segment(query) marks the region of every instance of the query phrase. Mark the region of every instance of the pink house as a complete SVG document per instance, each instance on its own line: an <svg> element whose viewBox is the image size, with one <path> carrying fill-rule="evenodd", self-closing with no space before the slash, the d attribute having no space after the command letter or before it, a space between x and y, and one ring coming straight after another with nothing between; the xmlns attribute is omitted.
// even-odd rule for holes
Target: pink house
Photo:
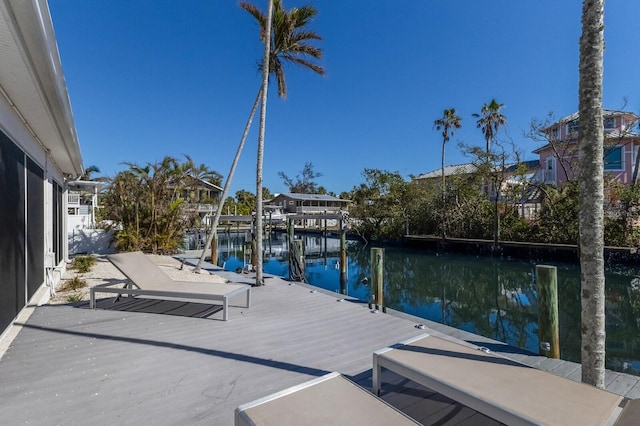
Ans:
<svg viewBox="0 0 640 426"><path fill-rule="evenodd" d="M640 136L636 131L639 117L635 114L629 112L610 110L603 111L605 133L604 150L604 164L605 178L630 184L634 178L639 178L636 170L640 164L636 164L640 147ZM547 135L549 143L533 151L539 155L541 168L538 180L545 183L559 185L568 180L576 179L578 175L578 146L577 141L579 125L578 112L562 119L542 131Z"/></svg>

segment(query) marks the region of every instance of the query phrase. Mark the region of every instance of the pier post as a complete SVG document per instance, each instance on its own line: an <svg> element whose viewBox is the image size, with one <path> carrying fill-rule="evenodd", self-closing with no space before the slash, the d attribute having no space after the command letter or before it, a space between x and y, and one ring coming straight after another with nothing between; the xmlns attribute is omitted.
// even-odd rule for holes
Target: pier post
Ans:
<svg viewBox="0 0 640 426"><path fill-rule="evenodd" d="M538 332L540 345L539 349L539 353L550 358L560 358L559 337L558 309L557 286L557 269L555 266L541 265L536 265L536 271L537 293L538 317Z"/></svg>
<svg viewBox="0 0 640 426"><path fill-rule="evenodd" d="M346 289L347 275L347 267L346 244L346 225L341 218L340 223L340 278L341 288L343 284Z"/></svg>
<svg viewBox="0 0 640 426"><path fill-rule="evenodd" d="M218 255L217 253L218 249L217 235L213 235L211 245L211 262L213 265L217 265Z"/></svg>
<svg viewBox="0 0 640 426"><path fill-rule="evenodd" d="M384 248L371 248L371 289L374 299L376 309L380 309L384 312L386 312L386 308L384 304Z"/></svg>
<svg viewBox="0 0 640 426"><path fill-rule="evenodd" d="M305 277L305 269L304 250L303 239L296 239L291 241L290 245L289 258L289 274L290 280L295 281L302 282L306 282Z"/></svg>

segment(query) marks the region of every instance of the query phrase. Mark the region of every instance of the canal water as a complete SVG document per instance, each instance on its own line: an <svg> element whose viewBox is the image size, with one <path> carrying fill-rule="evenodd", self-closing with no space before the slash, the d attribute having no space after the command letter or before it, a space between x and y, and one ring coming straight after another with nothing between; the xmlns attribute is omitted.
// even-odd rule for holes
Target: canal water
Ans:
<svg viewBox="0 0 640 426"><path fill-rule="evenodd" d="M538 349L535 263L518 259L507 259L391 247L384 250L385 281L384 300L387 307L501 341L537 353ZM640 376L640 286L633 285L635 277L640 274L640 267L618 266L609 265L606 272L606 298L607 368ZM339 240L335 237L326 238L321 235L295 235L304 240L306 259L306 278L308 283L324 289L346 294L364 301L370 301L370 247L356 241L348 241L347 251L348 261L347 283L341 285L339 265ZM545 261L543 264L557 266L561 359L580 362L580 278L578 265ZM251 263L245 243L250 238L247 233L220 234L218 264L231 271ZM276 233L264 239L264 269L267 273L287 277L288 271L286 234Z"/></svg>

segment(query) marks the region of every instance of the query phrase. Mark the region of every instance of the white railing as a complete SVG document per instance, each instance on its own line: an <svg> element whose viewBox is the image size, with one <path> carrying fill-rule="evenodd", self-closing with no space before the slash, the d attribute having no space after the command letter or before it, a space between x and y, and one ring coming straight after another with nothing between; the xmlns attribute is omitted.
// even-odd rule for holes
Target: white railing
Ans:
<svg viewBox="0 0 640 426"><path fill-rule="evenodd" d="M336 206L299 206L295 208L297 213L325 213L323 212L332 213L336 213L340 211L342 207Z"/></svg>
<svg viewBox="0 0 640 426"><path fill-rule="evenodd" d="M216 211L217 210L217 206L216 205L208 204L204 204L188 203L190 204L186 204L186 209L190 211L195 211L199 212L212 213Z"/></svg>
<svg viewBox="0 0 640 426"><path fill-rule="evenodd" d="M69 192L68 195L68 205L79 205L80 203L80 194L78 193Z"/></svg>

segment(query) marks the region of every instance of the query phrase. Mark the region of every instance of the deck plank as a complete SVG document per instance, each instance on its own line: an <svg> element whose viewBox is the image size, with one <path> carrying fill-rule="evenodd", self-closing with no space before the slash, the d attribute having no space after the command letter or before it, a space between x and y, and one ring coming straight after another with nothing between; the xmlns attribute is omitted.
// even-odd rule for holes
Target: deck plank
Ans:
<svg viewBox="0 0 640 426"><path fill-rule="evenodd" d="M10 424L82 424L91 418L91 424L202 424L233 425L233 410L240 405L333 371L339 371L370 390L372 353L376 350L430 331L416 328L415 324L422 323L440 333L494 345L505 354L539 363L539 358L471 334L403 314L373 314L366 304L347 301L338 302L343 296L270 277L266 286L252 289L252 308L231 307L229 321L220 321L221 312L207 318L101 309L91 310L83 303L37 307L0 361L0 419L11 419ZM403 378L387 376L382 398L424 423L459 424L497 424L492 420ZM632 395L640 394L637 377L615 373L609 376L612 390ZM553 361L553 372L575 374L576 364ZM201 311L192 307L183 307L183 313ZM241 280L251 281L251 276L242 275Z"/></svg>

